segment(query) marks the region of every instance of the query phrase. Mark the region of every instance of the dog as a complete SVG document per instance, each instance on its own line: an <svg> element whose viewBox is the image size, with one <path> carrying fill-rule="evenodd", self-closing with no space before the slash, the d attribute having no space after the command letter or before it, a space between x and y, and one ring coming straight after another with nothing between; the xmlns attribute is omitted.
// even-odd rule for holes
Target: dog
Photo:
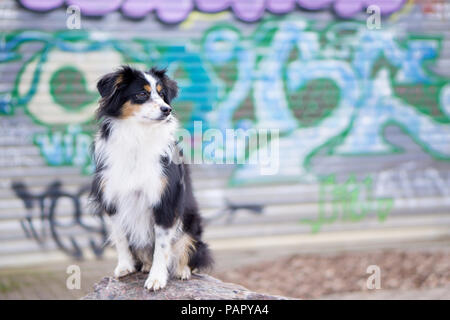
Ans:
<svg viewBox="0 0 450 320"><path fill-rule="evenodd" d="M127 66L121 66L118 70L102 77L96 85L101 96L96 114L99 125L99 129L95 137L92 150L95 168L90 197L91 201L97 212L105 212L110 230L110 240L117 250L118 263L114 271L114 277L119 278L139 270L149 273L145 283L145 288L156 291L165 287L171 275L181 279L189 279L194 271L211 268L213 261L208 245L202 241L202 220L193 194L188 166L182 162L182 153L175 140L175 133L178 124L171 103L178 93L177 83L168 77L164 69L153 68L146 72Z"/></svg>

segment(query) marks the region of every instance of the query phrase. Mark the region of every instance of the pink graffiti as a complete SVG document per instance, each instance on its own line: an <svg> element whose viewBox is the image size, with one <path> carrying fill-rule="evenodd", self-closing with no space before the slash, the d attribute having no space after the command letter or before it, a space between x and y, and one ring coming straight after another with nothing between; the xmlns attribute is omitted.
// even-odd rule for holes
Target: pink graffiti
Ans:
<svg viewBox="0 0 450 320"><path fill-rule="evenodd" d="M318 10L333 7L335 12L341 17L346 18L352 17L371 5L378 5L382 15L390 14L402 8L406 0L19 0L24 7L34 11L48 11L66 5L75 5L79 6L83 15L90 16L101 16L120 9L127 16L133 18L142 18L154 10L159 19L166 23L178 23L186 19L189 14L195 8L202 12L209 13L214 13L230 9L238 19L248 22L258 21L264 14L266 10L272 13L283 14L291 12L297 8L303 8L309 10Z"/></svg>

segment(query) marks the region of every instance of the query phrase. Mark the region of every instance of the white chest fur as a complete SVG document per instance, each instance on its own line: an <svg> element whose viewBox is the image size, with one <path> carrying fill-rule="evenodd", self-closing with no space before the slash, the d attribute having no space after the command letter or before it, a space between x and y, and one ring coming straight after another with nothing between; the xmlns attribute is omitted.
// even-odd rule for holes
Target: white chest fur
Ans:
<svg viewBox="0 0 450 320"><path fill-rule="evenodd" d="M171 152L170 147L173 142L173 133L176 127L176 123L144 124L131 120L120 120L112 124L112 129L109 137L106 141L102 139L96 139L96 156L104 163L105 168L102 172L103 195L106 202L115 206L117 211L112 220L119 224L127 235L131 244L137 247L144 247L153 241L153 219L152 208L160 202L164 184L163 168L160 162L162 156Z"/></svg>

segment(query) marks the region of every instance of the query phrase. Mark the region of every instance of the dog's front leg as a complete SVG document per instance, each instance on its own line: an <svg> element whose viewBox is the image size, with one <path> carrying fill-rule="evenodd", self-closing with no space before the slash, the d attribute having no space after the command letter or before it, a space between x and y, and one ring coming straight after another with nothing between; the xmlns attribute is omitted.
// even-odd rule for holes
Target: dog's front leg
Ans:
<svg viewBox="0 0 450 320"><path fill-rule="evenodd" d="M125 234L119 224L113 220L111 222L111 239L116 248L118 257L118 263L114 271L114 277L119 278L125 276L136 271L135 266L134 260L129 248L129 244Z"/></svg>
<svg viewBox="0 0 450 320"><path fill-rule="evenodd" d="M175 227L169 228L164 228L155 224L155 243L153 259L153 263L147 279L145 283L145 288L156 291L165 287L167 283L169 276L169 270L172 258L171 247L172 240L175 234Z"/></svg>

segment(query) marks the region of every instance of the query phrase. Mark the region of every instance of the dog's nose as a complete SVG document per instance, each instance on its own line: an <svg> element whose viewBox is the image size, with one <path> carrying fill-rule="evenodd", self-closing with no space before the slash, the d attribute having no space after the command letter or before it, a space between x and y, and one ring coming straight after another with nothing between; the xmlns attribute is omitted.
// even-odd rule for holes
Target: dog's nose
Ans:
<svg viewBox="0 0 450 320"><path fill-rule="evenodd" d="M168 106L161 106L160 109L163 114L168 115L169 115L172 109Z"/></svg>

